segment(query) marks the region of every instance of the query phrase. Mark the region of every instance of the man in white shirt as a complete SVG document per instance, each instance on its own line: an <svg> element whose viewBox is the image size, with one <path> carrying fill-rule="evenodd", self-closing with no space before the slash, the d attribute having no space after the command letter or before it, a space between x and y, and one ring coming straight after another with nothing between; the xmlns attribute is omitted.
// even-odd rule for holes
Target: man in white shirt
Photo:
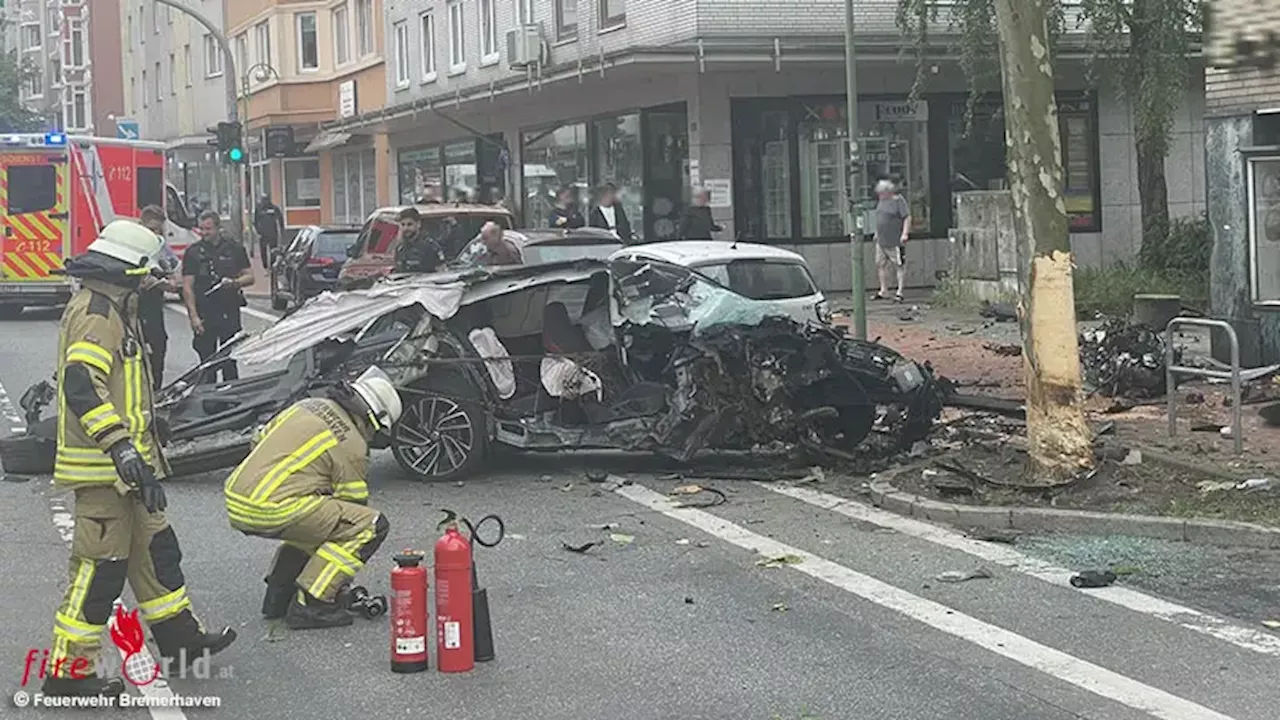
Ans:
<svg viewBox="0 0 1280 720"><path fill-rule="evenodd" d="M618 202L616 186L610 183L600 188L597 204L590 211L588 219L588 226L610 230L625 243L630 243L632 239L632 231L629 221L623 208Z"/></svg>

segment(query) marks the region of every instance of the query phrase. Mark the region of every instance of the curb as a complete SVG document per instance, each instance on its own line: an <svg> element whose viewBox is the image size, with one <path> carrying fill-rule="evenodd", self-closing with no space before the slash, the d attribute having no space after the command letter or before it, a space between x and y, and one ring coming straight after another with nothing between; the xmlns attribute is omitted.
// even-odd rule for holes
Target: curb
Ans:
<svg viewBox="0 0 1280 720"><path fill-rule="evenodd" d="M1280 549L1280 529L1236 521L1194 519L1015 506L1007 507L969 505L933 500L901 491L890 481L899 474L920 470L923 466L918 464L887 472L889 479L873 481L870 485L872 502L876 507L907 516L969 528L975 528L1091 535L1124 535L1209 545L1246 547L1261 549Z"/></svg>

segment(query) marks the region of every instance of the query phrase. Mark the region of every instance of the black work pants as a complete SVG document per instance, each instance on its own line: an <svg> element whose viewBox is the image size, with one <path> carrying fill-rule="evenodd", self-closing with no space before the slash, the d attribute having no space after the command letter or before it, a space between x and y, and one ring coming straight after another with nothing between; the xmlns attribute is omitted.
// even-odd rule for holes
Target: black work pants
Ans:
<svg viewBox="0 0 1280 720"><path fill-rule="evenodd" d="M193 338L193 347L202 363L216 354L221 347L241 330L240 308L238 306L221 312L209 310L200 312L204 327L202 333ZM200 383L218 383L218 374L221 373L221 381L228 381L238 379L238 369L235 362L229 359L204 370Z"/></svg>
<svg viewBox="0 0 1280 720"><path fill-rule="evenodd" d="M276 240L263 237L259 237L259 247L261 258L262 267L265 269L270 269L271 258L270 257L270 250L276 246Z"/></svg>
<svg viewBox="0 0 1280 720"><path fill-rule="evenodd" d="M168 339L166 335L161 335L157 337L152 337L147 340L150 350L150 362L152 373L153 386L154 390L159 391L163 385L163 378Z"/></svg>

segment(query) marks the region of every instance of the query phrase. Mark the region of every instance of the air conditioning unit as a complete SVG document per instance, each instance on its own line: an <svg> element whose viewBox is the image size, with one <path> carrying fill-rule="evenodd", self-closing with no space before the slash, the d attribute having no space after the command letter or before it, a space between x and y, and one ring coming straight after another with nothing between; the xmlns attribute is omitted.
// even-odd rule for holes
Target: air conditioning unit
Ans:
<svg viewBox="0 0 1280 720"><path fill-rule="evenodd" d="M544 44L542 34L542 26L539 22L519 26L507 32L506 39L508 66L513 69L522 69L538 63L544 61Z"/></svg>

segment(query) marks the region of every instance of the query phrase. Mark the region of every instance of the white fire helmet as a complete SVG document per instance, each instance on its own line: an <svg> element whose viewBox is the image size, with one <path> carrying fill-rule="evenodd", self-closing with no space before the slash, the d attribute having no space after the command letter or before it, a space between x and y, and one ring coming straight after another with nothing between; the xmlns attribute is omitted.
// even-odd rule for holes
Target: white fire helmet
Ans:
<svg viewBox="0 0 1280 720"><path fill-rule="evenodd" d="M95 252L115 259L137 268L146 267L153 263L160 252L162 241L157 235L136 221L119 219L108 223L88 247L88 251Z"/></svg>
<svg viewBox="0 0 1280 720"><path fill-rule="evenodd" d="M392 427L402 415L402 402L398 392L385 372L376 366L371 366L351 383L352 390L360 397L369 410L371 419L377 429L386 430Z"/></svg>

